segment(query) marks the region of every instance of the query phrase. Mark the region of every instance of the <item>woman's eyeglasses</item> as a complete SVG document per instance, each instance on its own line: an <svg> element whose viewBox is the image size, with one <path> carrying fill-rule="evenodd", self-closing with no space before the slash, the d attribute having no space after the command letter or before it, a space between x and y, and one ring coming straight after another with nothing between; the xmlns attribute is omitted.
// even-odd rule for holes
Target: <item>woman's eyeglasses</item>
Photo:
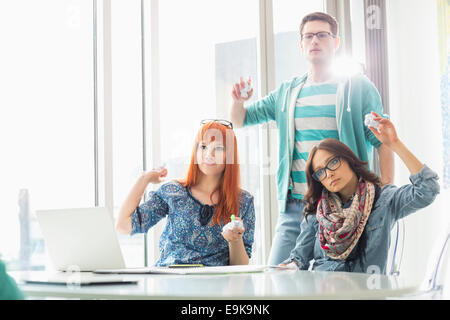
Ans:
<svg viewBox="0 0 450 320"><path fill-rule="evenodd" d="M323 180L327 177L327 174L326 169L331 170L329 171L334 171L339 168L341 164L341 160L339 156L336 156L329 161L325 167L316 171L312 174L312 176L315 180L319 182Z"/></svg>
<svg viewBox="0 0 450 320"><path fill-rule="evenodd" d="M231 122L227 120L219 119L203 119L205 120L201 120L200 125L202 125L204 124L212 121L223 125L231 128L232 130L233 128L233 126Z"/></svg>

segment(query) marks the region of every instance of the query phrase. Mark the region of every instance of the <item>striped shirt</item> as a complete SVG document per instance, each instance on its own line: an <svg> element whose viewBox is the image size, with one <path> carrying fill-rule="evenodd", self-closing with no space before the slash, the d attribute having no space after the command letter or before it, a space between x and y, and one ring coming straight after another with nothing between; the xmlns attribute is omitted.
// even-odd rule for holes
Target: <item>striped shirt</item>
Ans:
<svg viewBox="0 0 450 320"><path fill-rule="evenodd" d="M292 167L290 188L292 191L292 196L297 199L302 199L307 190L306 176L305 172L306 164L310 150L323 139L330 138L339 139L336 121L336 96L338 85L337 81L333 80L320 83L312 83L308 78L297 99L294 114L295 120L295 143Z"/></svg>

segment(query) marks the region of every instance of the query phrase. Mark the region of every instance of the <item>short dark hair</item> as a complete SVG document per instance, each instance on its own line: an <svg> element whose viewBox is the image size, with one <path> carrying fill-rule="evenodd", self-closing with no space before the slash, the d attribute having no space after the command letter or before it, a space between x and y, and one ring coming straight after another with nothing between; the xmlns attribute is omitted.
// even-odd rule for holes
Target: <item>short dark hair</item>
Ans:
<svg viewBox="0 0 450 320"><path fill-rule="evenodd" d="M331 31L334 35L338 35L338 23L336 19L332 16L326 13L322 12L316 12L306 15L302 20L300 26L300 34L302 34L303 29L305 25L307 22L320 20L321 21L327 22L330 26Z"/></svg>

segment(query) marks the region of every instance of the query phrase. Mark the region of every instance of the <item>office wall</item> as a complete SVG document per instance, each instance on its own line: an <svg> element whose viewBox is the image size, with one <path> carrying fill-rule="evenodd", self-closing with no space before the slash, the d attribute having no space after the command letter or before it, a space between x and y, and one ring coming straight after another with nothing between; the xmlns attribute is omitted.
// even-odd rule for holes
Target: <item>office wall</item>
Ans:
<svg viewBox="0 0 450 320"><path fill-rule="evenodd" d="M450 210L450 191L443 189L442 179L443 167L443 147L440 93L440 80L438 50L438 30L436 1L424 0L397 0L395 1L386 1L387 7L389 74L391 118L396 125L399 136L403 141L418 158L438 173L441 178L441 193L432 205L404 219L406 230L403 257L400 270L401 276L418 283L422 280L427 270L429 263L437 248L436 243L447 229L450 222L449 214ZM396 157L395 176L395 183L400 186L409 182L409 172L398 157Z"/></svg>

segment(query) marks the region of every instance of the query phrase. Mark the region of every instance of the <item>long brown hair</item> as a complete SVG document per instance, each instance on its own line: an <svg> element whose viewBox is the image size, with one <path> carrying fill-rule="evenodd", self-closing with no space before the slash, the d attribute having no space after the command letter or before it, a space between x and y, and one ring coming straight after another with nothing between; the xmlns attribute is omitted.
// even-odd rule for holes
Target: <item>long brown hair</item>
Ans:
<svg viewBox="0 0 450 320"><path fill-rule="evenodd" d="M217 122L212 121L204 124L197 133L192 151L190 162L185 178L178 182L185 187L191 187L199 184L200 171L196 157L196 153L200 142L207 136L212 139L222 139L226 154L226 160L225 169L222 175L221 180L218 186L211 194L210 198L211 200L214 193L218 192L218 202L216 206L212 222L212 225L231 221L231 215L239 216L240 179L240 168L238 160L237 140L233 130ZM209 136L211 132L215 134Z"/></svg>
<svg viewBox="0 0 450 320"><path fill-rule="evenodd" d="M336 156L340 157L347 162L352 170L358 177L380 186L381 182L380 177L370 171L367 167L368 162L361 161L348 146L338 140L331 138L327 138L322 141L311 149L306 165L305 174L306 172L307 183L308 189L303 199L304 207L303 214L305 218L309 215L315 213L317 209L318 201L322 194L322 191L324 187L321 182L316 181L312 176L314 172L313 170L312 161L318 149L319 150L325 150Z"/></svg>

